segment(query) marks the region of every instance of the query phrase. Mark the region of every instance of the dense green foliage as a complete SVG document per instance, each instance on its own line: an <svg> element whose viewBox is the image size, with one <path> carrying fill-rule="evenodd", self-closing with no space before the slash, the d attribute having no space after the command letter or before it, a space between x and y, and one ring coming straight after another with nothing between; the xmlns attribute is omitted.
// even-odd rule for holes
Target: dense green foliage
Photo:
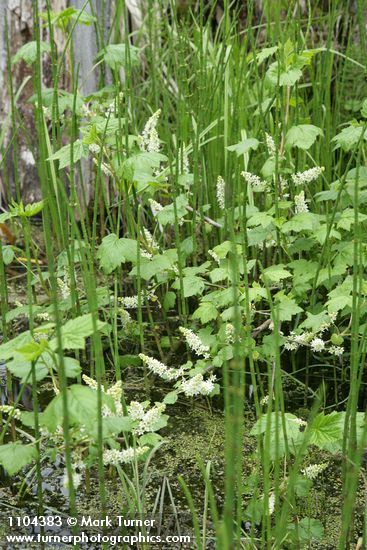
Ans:
<svg viewBox="0 0 367 550"><path fill-rule="evenodd" d="M333 35L344 5L333 1L328 12L310 11L305 19L295 5L287 11L268 1L263 22L252 24L252 5L249 1L245 28L239 28L240 17L225 4L224 14L215 26L206 12L178 14L173 3L166 18L161 5L150 8L132 46L115 25L108 43L101 43L94 70L100 71L100 88L86 97L81 94L73 65L72 34L77 24L98 26L97 18L75 9L41 15L51 35L55 26L65 34L65 50L60 52L40 39L40 24L35 1L34 39L16 52L11 63L34 65L34 95L25 99L34 106L37 134L32 153L37 164L43 200L34 204L22 205L19 176L15 180L15 199L0 218L25 237L23 243L0 245L1 324L4 341L0 346L0 358L7 366L9 388L13 376L22 387L14 403L0 407L4 414L0 462L10 476L35 462L39 485L38 500L42 507L40 463L63 455L72 513L75 509L75 496L83 476L97 471L102 514L106 509L105 478L115 466L122 486L134 503L129 513L145 513L144 490L150 462L165 440L160 431L169 426L177 401L197 401L225 411L224 504L219 505L209 468L201 464L205 488L204 513L190 496L190 480L180 479L192 515L197 549L205 547L208 514L217 548L317 548L317 541L327 537L321 520L303 514L303 503L327 463L309 463L315 448L329 458L342 457L341 474L345 490L339 548L353 548L361 536L367 537L367 516L358 519L365 527L362 533L353 527L353 510L367 437L365 365L367 316L366 301L367 99L358 84L365 76L365 57L358 59L358 44L365 46L364 14L360 6L354 22L359 30L353 41L349 34L336 49ZM21 262L26 278L26 303L11 304L8 298L8 269ZM243 431L253 436L258 474L246 480L243 471ZM132 370L139 375L141 402L124 391ZM50 380L54 396L38 411L37 389ZM33 387L34 412L22 411L22 393L28 383ZM41 87L41 63L51 62L53 88ZM33 218L42 216L43 247L33 243ZM66 72L72 81L69 91L60 88L60 76ZM14 126L11 147L17 160L17 130ZM294 400L285 393L290 383L296 388ZM258 421L249 423L247 411L254 411ZM348 76L352 72L356 84L351 91ZM124 10L117 7L116 19L124 18ZM13 114L19 113L13 97ZM326 38L314 38L325 30Z"/></svg>

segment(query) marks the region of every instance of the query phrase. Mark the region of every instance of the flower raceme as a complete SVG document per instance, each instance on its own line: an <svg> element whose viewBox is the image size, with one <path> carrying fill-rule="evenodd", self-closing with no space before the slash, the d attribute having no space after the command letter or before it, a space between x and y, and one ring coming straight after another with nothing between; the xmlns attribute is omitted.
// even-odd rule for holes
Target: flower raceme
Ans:
<svg viewBox="0 0 367 550"><path fill-rule="evenodd" d="M148 432L154 431L156 425L165 409L165 404L161 403L157 403L152 407L146 411L146 405L135 401L132 401L128 407L127 407L130 418L135 421L139 422L137 427L133 431L136 435L141 435Z"/></svg>
<svg viewBox="0 0 367 550"><path fill-rule="evenodd" d="M112 465L116 466L122 463L129 463L144 454L149 448L146 446L136 448L130 447L126 449L121 451L116 449L108 449L103 452L103 461L104 465Z"/></svg>
<svg viewBox="0 0 367 550"><path fill-rule="evenodd" d="M181 387L184 394L188 397L199 395L209 395L213 392L214 388L214 383L216 379L215 375L211 375L207 380L204 380L203 375L200 373L191 378L182 382Z"/></svg>
<svg viewBox="0 0 367 550"><path fill-rule="evenodd" d="M316 478L328 465L327 463L321 463L319 464L312 464L301 470L301 473L307 478L312 480Z"/></svg>
<svg viewBox="0 0 367 550"><path fill-rule="evenodd" d="M140 137L140 147L142 151L153 152L159 152L160 148L160 143L158 133L156 128L161 111L160 108L150 117L146 123L143 131Z"/></svg>
<svg viewBox="0 0 367 550"><path fill-rule="evenodd" d="M209 358L209 346L204 345L200 338L191 330L184 327L180 327L179 330L183 335L190 349L194 351L198 355L202 355L205 359Z"/></svg>
<svg viewBox="0 0 367 550"><path fill-rule="evenodd" d="M163 363L154 358L148 356L144 354L140 353L139 356L142 360L145 365L154 373L158 375L162 378L166 380L175 380L179 378L179 377L183 375L183 368L181 367L177 369L175 368L170 368Z"/></svg>
<svg viewBox="0 0 367 550"><path fill-rule="evenodd" d="M298 172L295 174L291 176L294 184L297 186L304 185L310 183L315 180L321 175L324 170L324 167L315 167L302 172Z"/></svg>
<svg viewBox="0 0 367 550"><path fill-rule="evenodd" d="M254 191L264 191L267 187L268 186L266 181L261 180L258 176L252 173L245 171L244 171L240 173L244 178L245 180L252 189Z"/></svg>
<svg viewBox="0 0 367 550"><path fill-rule="evenodd" d="M147 432L154 431L155 425L160 419L165 409L165 404L161 403L157 403L152 407L148 408L149 403L140 403L136 401L132 401L127 408L128 416L134 421L139 421L138 426L134 429L134 433L141 435ZM101 386L102 391L113 398L115 405L116 413L114 413L105 405L103 406L102 415L106 417L115 415L120 416L125 416L121 403L122 393L122 382L118 381L115 385L106 390ZM85 375L82 377L89 387L95 390L97 389L97 382Z"/></svg>
<svg viewBox="0 0 367 550"><path fill-rule="evenodd" d="M182 378L179 388L187 397L192 397L198 395L210 395L214 389L214 383L216 378L213 374L205 381L203 374L199 373L188 379L183 378L184 374L184 367L174 368L170 368L160 361L141 353L138 355L151 371L161 377L162 379L172 381L182 377ZM141 404L134 402L130 404L129 411L130 416L136 419L142 419L144 416L144 409ZM200 346L195 336L195 340L191 333L187 338L191 339L193 345L195 342L195 349L201 349L199 346L206 348L200 340Z"/></svg>
<svg viewBox="0 0 367 550"><path fill-rule="evenodd" d="M161 204L153 199L149 199L149 203L152 210L152 212L154 216L164 208Z"/></svg>
<svg viewBox="0 0 367 550"><path fill-rule="evenodd" d="M266 133L265 134L266 145L268 152L270 158L274 158L276 155L276 147L275 142L273 138L270 134Z"/></svg>
<svg viewBox="0 0 367 550"><path fill-rule="evenodd" d="M224 179L220 176L218 176L217 180L216 193L217 201L219 206L221 210L225 210L225 183Z"/></svg>
<svg viewBox="0 0 367 550"><path fill-rule="evenodd" d="M309 211L307 203L305 199L305 194L303 190L299 193L299 194L294 197L295 206L295 210L296 214L308 212Z"/></svg>
<svg viewBox="0 0 367 550"><path fill-rule="evenodd" d="M317 337L313 339L310 344L312 351L318 352L324 350L325 346L325 345L324 341L320 338Z"/></svg>

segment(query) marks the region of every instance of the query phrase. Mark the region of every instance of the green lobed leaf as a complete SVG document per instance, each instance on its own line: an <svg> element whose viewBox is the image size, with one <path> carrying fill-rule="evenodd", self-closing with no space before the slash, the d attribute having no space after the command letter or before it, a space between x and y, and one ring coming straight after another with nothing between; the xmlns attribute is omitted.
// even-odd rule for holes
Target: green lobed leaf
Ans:
<svg viewBox="0 0 367 550"><path fill-rule="evenodd" d="M217 308L215 307L213 303L209 302L202 302L199 307L195 310L192 316L193 319L198 319L200 320L202 324L207 324L208 322L217 318L218 314Z"/></svg>
<svg viewBox="0 0 367 550"><path fill-rule="evenodd" d="M37 57L37 41L30 41L25 44L21 47L18 50L12 59L12 63L14 64L22 60L28 65L35 64ZM40 44L40 49L41 53L49 53L51 49L49 44L45 42L41 41Z"/></svg>
<svg viewBox="0 0 367 550"><path fill-rule="evenodd" d="M297 147L303 150L307 150L313 145L316 140L317 136L323 136L323 132L319 127L309 124L304 124L300 125L294 126L286 133L286 138L285 145L288 150L293 147Z"/></svg>
<svg viewBox="0 0 367 550"><path fill-rule="evenodd" d="M279 264L277 265L271 266L267 268L263 271L262 278L263 279L267 279L271 281L272 282L278 282L282 280L293 276L292 275L286 268L285 270L284 264Z"/></svg>
<svg viewBox="0 0 367 550"><path fill-rule="evenodd" d="M87 429L92 431L95 429L97 422L98 408L97 391L85 386L79 384L75 384L66 389L68 408L68 416L70 425L85 425ZM64 416L63 405L63 397L60 393L49 403L44 412L40 414L40 425L46 427L50 432L54 432L58 426L62 425ZM115 408L112 397L102 392L102 404L106 405L114 414Z"/></svg>
<svg viewBox="0 0 367 550"><path fill-rule="evenodd" d="M275 303L278 317L279 321L291 321L292 317L297 314L302 312L304 310L298 306L294 298L291 297L284 294L283 290L275 295Z"/></svg>
<svg viewBox="0 0 367 550"><path fill-rule="evenodd" d="M363 125L354 122L349 126L343 129L340 133L333 137L331 141L335 143L334 149L341 148L345 151L349 151L361 140L367 140L367 131L363 129Z"/></svg>
<svg viewBox="0 0 367 550"><path fill-rule="evenodd" d="M157 214L157 218L159 222L163 225L169 224L174 224L175 220L175 211L173 203L166 206L160 211ZM176 200L176 204L177 214L178 219L184 217L187 212L186 207L188 204L187 196L183 195L179 195Z"/></svg>
<svg viewBox="0 0 367 550"><path fill-rule="evenodd" d="M346 231L350 231L352 225L354 225L355 221L355 212L353 208L347 208L347 209L343 211L337 223L337 228L345 229ZM364 214L360 212L358 212L358 224L367 220L367 215Z"/></svg>
<svg viewBox="0 0 367 550"><path fill-rule="evenodd" d="M3 261L4 265L10 265L14 259L15 255L15 253L13 247L10 245L5 245L7 246L3 246L2 251Z"/></svg>
<svg viewBox="0 0 367 550"><path fill-rule="evenodd" d="M172 391L168 393L163 400L163 403L171 405L176 403L178 398L178 392L176 391Z"/></svg>
<svg viewBox="0 0 367 550"><path fill-rule="evenodd" d="M62 169L71 165L71 155L72 145L68 144L63 147L52 155L46 160L51 161L59 161L59 169ZM89 154L89 150L88 145L84 143L78 139L73 144L73 163L77 162L82 158L88 158Z"/></svg>
<svg viewBox="0 0 367 550"><path fill-rule="evenodd" d="M25 358L18 355L16 355L11 361L7 362L7 367L10 372L15 376L20 379L22 383L31 381L31 373L32 365L31 361L27 361ZM42 358L40 358L35 365L35 375L36 381L42 380L48 375L49 371L48 367L42 360Z"/></svg>
<svg viewBox="0 0 367 550"><path fill-rule="evenodd" d="M279 74L279 66L278 60L271 64L266 74L267 79L272 85L276 85L279 81L279 87L286 86L292 86L298 81L302 78L302 70L299 68L294 66L283 69L283 71L281 67Z"/></svg>
<svg viewBox="0 0 367 550"><path fill-rule="evenodd" d="M315 519L307 517L300 520L297 524L297 526L293 523L289 524L288 528L291 533L291 537L295 545L299 546L300 542L304 548L304 545L309 543L313 540L319 540L323 538L324 534L324 528L320 520Z"/></svg>
<svg viewBox="0 0 367 550"><path fill-rule="evenodd" d="M260 142L255 138L248 138L236 144L227 147L227 151L234 152L239 156L243 154L247 153L251 150L257 150L258 147Z"/></svg>
<svg viewBox="0 0 367 550"><path fill-rule="evenodd" d="M106 64L113 70L126 66L128 59L132 66L139 64L139 49L129 44L127 51L125 43L120 44L109 44L102 50L97 54L97 59L103 59Z"/></svg>
<svg viewBox="0 0 367 550"><path fill-rule="evenodd" d="M26 331L9 341L0 345L0 359L5 361L13 357L16 352L17 348L21 347L21 346L25 345L33 340L32 336L29 331Z"/></svg>
<svg viewBox="0 0 367 550"><path fill-rule="evenodd" d="M172 264L167 255L163 255L157 254L150 259L142 257L140 261L140 276L145 280L149 280L158 274L171 268L172 268ZM136 266L130 271L129 275L137 276L138 272L138 267Z"/></svg>
<svg viewBox="0 0 367 550"><path fill-rule="evenodd" d="M46 339L42 339L39 343L33 340L34 341L29 342L22 346L17 348L16 351L19 354L27 361L34 361L38 359L48 346L48 342Z"/></svg>
<svg viewBox="0 0 367 550"><path fill-rule="evenodd" d="M120 238L113 233L112 233L102 239L102 242L98 248L96 256L99 261L101 267L108 275L123 263L128 261L133 262L137 261L137 241L132 239Z"/></svg>
<svg viewBox="0 0 367 550"><path fill-rule="evenodd" d="M338 441L342 436L342 429L340 423L340 413L334 411L327 415L323 413L318 414L314 419L310 427L310 443L315 445L322 449L326 445Z"/></svg>
<svg viewBox="0 0 367 550"><path fill-rule="evenodd" d="M320 226L319 215L309 212L303 212L294 215L291 219L283 224L281 229L282 233L286 234L292 231L296 232L307 231L316 231Z"/></svg>
<svg viewBox="0 0 367 550"><path fill-rule="evenodd" d="M269 452L272 461L285 455L287 447L288 446L289 451L294 454L301 444L304 436L304 433L300 430L299 419L294 415L290 413L285 413L284 416L280 413L272 412L270 415L262 414L251 430L250 435L254 436L264 434L268 431L270 433Z"/></svg>
<svg viewBox="0 0 367 550"><path fill-rule="evenodd" d="M61 329L62 343L63 349L83 349L85 345L85 338L93 335L94 333L93 318L91 313L89 313L68 321ZM100 331L107 327L107 323L96 320L96 330ZM51 349L57 349L58 345L58 341L57 338L53 338L49 343Z"/></svg>
<svg viewBox="0 0 367 550"><path fill-rule="evenodd" d="M31 462L37 458L37 451L35 446L31 445L23 445L18 442L14 443L10 443L0 446L0 463L10 476L11 476L17 473L24 467L31 463Z"/></svg>
<svg viewBox="0 0 367 550"><path fill-rule="evenodd" d="M176 300L176 295L175 293L171 291L167 291L164 295L163 303L163 307L165 311L168 311L174 307Z"/></svg>
<svg viewBox="0 0 367 550"><path fill-rule="evenodd" d="M183 277L183 290L185 298L196 295L202 294L205 287L205 281L201 277L193 276ZM175 288L180 289L180 284L178 279L172 286Z"/></svg>

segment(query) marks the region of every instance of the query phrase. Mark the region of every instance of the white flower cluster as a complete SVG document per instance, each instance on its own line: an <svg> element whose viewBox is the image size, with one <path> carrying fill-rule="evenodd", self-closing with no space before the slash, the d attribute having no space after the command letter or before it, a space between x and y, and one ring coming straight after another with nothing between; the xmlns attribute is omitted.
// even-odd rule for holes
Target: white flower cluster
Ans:
<svg viewBox="0 0 367 550"><path fill-rule="evenodd" d="M318 329L316 333L321 334L327 330L335 321L337 317L337 313L333 312L335 313L328 313L328 320L322 323Z"/></svg>
<svg viewBox="0 0 367 550"><path fill-rule="evenodd" d="M276 154L276 148L275 143L273 138L270 134L266 133L265 134L266 144L268 151L269 156L270 158L274 158Z"/></svg>
<svg viewBox="0 0 367 550"><path fill-rule="evenodd" d="M310 211L309 210L305 197L304 191L302 190L297 196L296 194L294 198L295 208L295 213L297 214L302 213Z"/></svg>
<svg viewBox="0 0 367 550"><path fill-rule="evenodd" d="M5 413L12 416L12 418L16 419L20 419L21 415L21 411L10 405L1 405L0 408L0 412Z"/></svg>
<svg viewBox="0 0 367 550"><path fill-rule="evenodd" d="M154 373L166 380L175 380L179 378L179 377L183 375L183 368L181 367L177 369L175 368L170 368L163 363L154 358L148 356L144 354L140 353L139 356L142 360L148 367Z"/></svg>
<svg viewBox="0 0 367 550"><path fill-rule="evenodd" d="M225 183L224 179L220 176L218 176L217 180L216 191L216 195L218 204L220 208L220 209L224 210L225 208Z"/></svg>
<svg viewBox="0 0 367 550"><path fill-rule="evenodd" d="M83 103L81 107L81 110L82 116L87 117L88 117L92 116L92 112L89 107L88 104L84 103Z"/></svg>
<svg viewBox="0 0 367 550"><path fill-rule="evenodd" d="M116 116L114 115L118 114L118 107L115 103L115 101L112 101L108 106L105 111L105 113L104 113L106 117L110 115L112 116Z"/></svg>
<svg viewBox="0 0 367 550"><path fill-rule="evenodd" d="M132 323L132 319L130 314L129 313L129 312L122 308L119 308L119 312L121 320L122 328L126 328L128 325Z"/></svg>
<svg viewBox="0 0 367 550"><path fill-rule="evenodd" d="M156 250L157 248L158 250L158 245L154 238L148 229L144 228L143 229L143 234L148 246L152 249Z"/></svg>
<svg viewBox="0 0 367 550"><path fill-rule="evenodd" d="M103 404L101 408L101 414L103 418L105 418L113 416L113 413L111 409L105 404Z"/></svg>
<svg viewBox="0 0 367 550"><path fill-rule="evenodd" d="M260 399L260 405L264 405L263 406L268 404L269 402L270 396L268 395L266 395Z"/></svg>
<svg viewBox="0 0 367 550"><path fill-rule="evenodd" d="M327 320L320 324L319 328L313 332L306 332L298 334L292 331L285 339L284 348L290 351L295 351L301 346L309 346L315 352L320 352L326 350L326 344L321 335L336 321L337 313L329 311ZM344 348L341 346L335 346L333 345L328 348L329 353L336 356L342 356L344 352Z"/></svg>
<svg viewBox="0 0 367 550"><path fill-rule="evenodd" d="M49 431L49 430L45 427L40 426L40 435L48 439L48 444L51 442L62 447L64 444L65 439L64 438L64 433L63 428L61 425L57 425L54 432Z"/></svg>
<svg viewBox="0 0 367 550"><path fill-rule="evenodd" d="M325 343L321 338L317 337L314 337L310 344L312 351L317 352L323 351L325 348Z"/></svg>
<svg viewBox="0 0 367 550"><path fill-rule="evenodd" d="M182 333L190 349L194 351L198 355L202 355L205 359L209 358L209 346L203 344L200 338L191 330L184 327L179 327L180 332Z"/></svg>
<svg viewBox="0 0 367 550"><path fill-rule="evenodd" d="M241 174L244 178L245 180L251 187L254 191L263 191L267 188L267 184L268 183L263 180L262 180L256 175L246 171L241 172Z"/></svg>
<svg viewBox="0 0 367 550"><path fill-rule="evenodd" d="M134 420L139 422L138 426L133 430L135 434L140 435L145 434L143 433L154 431L156 425L165 409L165 404L161 403L157 403L151 408L145 411L145 405L138 402L132 401L128 407L128 413L130 417Z"/></svg>
<svg viewBox="0 0 367 550"><path fill-rule="evenodd" d="M64 275L64 278L57 278L57 284L59 288L61 295L63 299L68 299L70 295L70 279L68 275Z"/></svg>
<svg viewBox="0 0 367 550"><path fill-rule="evenodd" d="M112 177L113 174L107 164L103 162L101 162L100 165L101 171L108 177ZM99 162L97 158L93 158L93 160L94 164L98 167L99 166Z"/></svg>
<svg viewBox="0 0 367 550"><path fill-rule="evenodd" d="M160 109L154 113L148 120L140 137L140 147L142 151L153 152L157 152L160 150L160 146L159 137L156 128L161 111Z"/></svg>
<svg viewBox="0 0 367 550"><path fill-rule="evenodd" d="M134 309L138 307L139 303L139 299L138 295L134 295L136 296L123 297L119 297L118 299L119 301L123 306L124 308L129 309Z"/></svg>
<svg viewBox="0 0 367 550"><path fill-rule="evenodd" d="M270 233L264 241L260 241L257 246L260 250L264 250L264 246L266 248L276 247L277 243Z"/></svg>
<svg viewBox="0 0 367 550"><path fill-rule="evenodd" d="M100 145L99 145L96 143L91 143L89 146L89 150L92 154L97 155L100 153L101 149Z"/></svg>
<svg viewBox="0 0 367 550"><path fill-rule="evenodd" d="M37 320L42 321L50 321L51 319L51 317L49 313L45 312L39 312L41 313L37 313L35 317L36 317Z"/></svg>
<svg viewBox="0 0 367 550"><path fill-rule="evenodd" d="M271 515L274 513L275 507L275 495L274 493L270 493L268 500L268 507L269 515Z"/></svg>
<svg viewBox="0 0 367 550"><path fill-rule="evenodd" d="M302 474L309 479L313 480L314 479L323 471L327 468L328 464L329 463L322 463L318 464L314 464L307 467L301 470Z"/></svg>
<svg viewBox="0 0 367 550"><path fill-rule="evenodd" d="M118 296L118 300L124 308L129 309L134 309L138 307L139 303L139 299L138 295L133 295L135 296L119 297ZM141 304L143 304L145 299L147 300L151 299L154 295L154 290L152 290L146 293L142 292L141 293Z"/></svg>
<svg viewBox="0 0 367 550"><path fill-rule="evenodd" d="M164 207L159 203L153 199L149 199L149 203L151 207L153 215L156 216L157 213L161 211Z"/></svg>
<svg viewBox="0 0 367 550"><path fill-rule="evenodd" d="M72 474L72 480L74 488L74 489L78 489L81 483L82 479L82 475L74 470ZM69 487L69 480L68 475L66 470L65 470L63 478L63 484L64 488L68 489Z"/></svg>
<svg viewBox="0 0 367 550"><path fill-rule="evenodd" d="M123 381L119 380L114 385L107 389L106 394L111 396L115 402L116 402L120 403L121 401L123 391L122 390L122 382Z"/></svg>
<svg viewBox="0 0 367 550"><path fill-rule="evenodd" d="M72 468L72 478L74 489L78 489L79 486L82 480L82 474L85 470L86 466L82 458L81 454L76 450L73 457L74 458ZM69 487L69 480L66 468L65 468L63 479L63 485L67 490ZM64 441L62 441L63 446Z"/></svg>
<svg viewBox="0 0 367 550"><path fill-rule="evenodd" d="M54 442L54 444L58 445L62 448L64 446L65 440L64 431L62 426L61 425L57 425L54 432L50 432L45 428L40 429L41 434L45 436L47 436L50 441ZM84 427L84 424L80 429L81 434Z"/></svg>
<svg viewBox="0 0 367 550"><path fill-rule="evenodd" d="M324 170L324 167L315 167L302 172L298 172L294 174L291 176L293 181L296 186L302 185L310 183L315 180L321 175Z"/></svg>
<svg viewBox="0 0 367 550"><path fill-rule="evenodd" d="M335 323L335 322L337 318L338 313L336 312L329 312L328 315L329 315L330 323Z"/></svg>
<svg viewBox="0 0 367 550"><path fill-rule="evenodd" d="M106 404L102 405L102 416L107 417L111 416L115 414L118 416L124 416L121 400L123 391L122 388L122 381L118 380L114 385L107 389L106 391L102 384L101 387L101 391L106 394L111 396L114 401L115 409L116 412L114 414L111 410ZM97 390L98 386L97 381L89 377L85 374L83 374L82 377L85 383L93 390Z"/></svg>
<svg viewBox="0 0 367 550"><path fill-rule="evenodd" d="M225 327L225 337L227 344L233 344L235 340L235 328L233 324L229 323L227 323Z"/></svg>
<svg viewBox="0 0 367 550"><path fill-rule="evenodd" d="M329 348L329 352L333 355L337 356L338 357L342 356L344 352L344 347L340 346L332 346Z"/></svg>
<svg viewBox="0 0 367 550"><path fill-rule="evenodd" d="M313 334L308 332L297 334L296 333L292 331L288 337L286 338L286 342L284 346L286 350L292 350L290 351L296 350L301 346L307 345L312 338Z"/></svg>
<svg viewBox="0 0 367 550"><path fill-rule="evenodd" d="M41 333L34 333L33 337L36 342L39 343L43 340L48 340L48 335L44 333L40 332Z"/></svg>
<svg viewBox="0 0 367 550"><path fill-rule="evenodd" d="M143 417L145 413L145 409L143 404L139 402L135 401L132 401L128 407L128 413L132 420L138 420L142 418Z"/></svg>
<svg viewBox="0 0 367 550"><path fill-rule="evenodd" d="M42 108L43 113L45 118L47 119L51 119L52 117L52 112L50 108L43 105ZM63 114L61 115L60 116L60 120L63 120L64 116Z"/></svg>
<svg viewBox="0 0 367 550"><path fill-rule="evenodd" d="M214 383L216 379L215 375L211 375L207 380L204 380L203 375L200 373L187 380L183 380L181 384L181 388L184 394L188 397L199 395L210 395L214 388Z"/></svg>
<svg viewBox="0 0 367 550"><path fill-rule="evenodd" d="M307 426L307 422L304 420L300 418L296 417L297 418L292 418L291 420L298 425L302 427Z"/></svg>
<svg viewBox="0 0 367 550"><path fill-rule="evenodd" d="M116 449L108 449L103 452L103 461L104 465L112 465L116 466L122 463L131 463L134 459L139 457L145 453L149 448L145 446L135 448L131 447L124 450L120 451Z"/></svg>
<svg viewBox="0 0 367 550"><path fill-rule="evenodd" d="M113 100L108 106L104 112L105 116L114 115L118 115L119 111L119 104L123 99L123 92L120 92Z"/></svg>
<svg viewBox="0 0 367 550"><path fill-rule="evenodd" d="M87 385L92 389L97 390L98 386L98 385L97 381L91 378L85 374L84 375L83 373L82 378Z"/></svg>
<svg viewBox="0 0 367 550"><path fill-rule="evenodd" d="M141 419L139 424L135 431L139 435L149 432L155 431L155 426L160 419L162 414L165 409L165 404L158 404L153 407L147 411Z"/></svg>

